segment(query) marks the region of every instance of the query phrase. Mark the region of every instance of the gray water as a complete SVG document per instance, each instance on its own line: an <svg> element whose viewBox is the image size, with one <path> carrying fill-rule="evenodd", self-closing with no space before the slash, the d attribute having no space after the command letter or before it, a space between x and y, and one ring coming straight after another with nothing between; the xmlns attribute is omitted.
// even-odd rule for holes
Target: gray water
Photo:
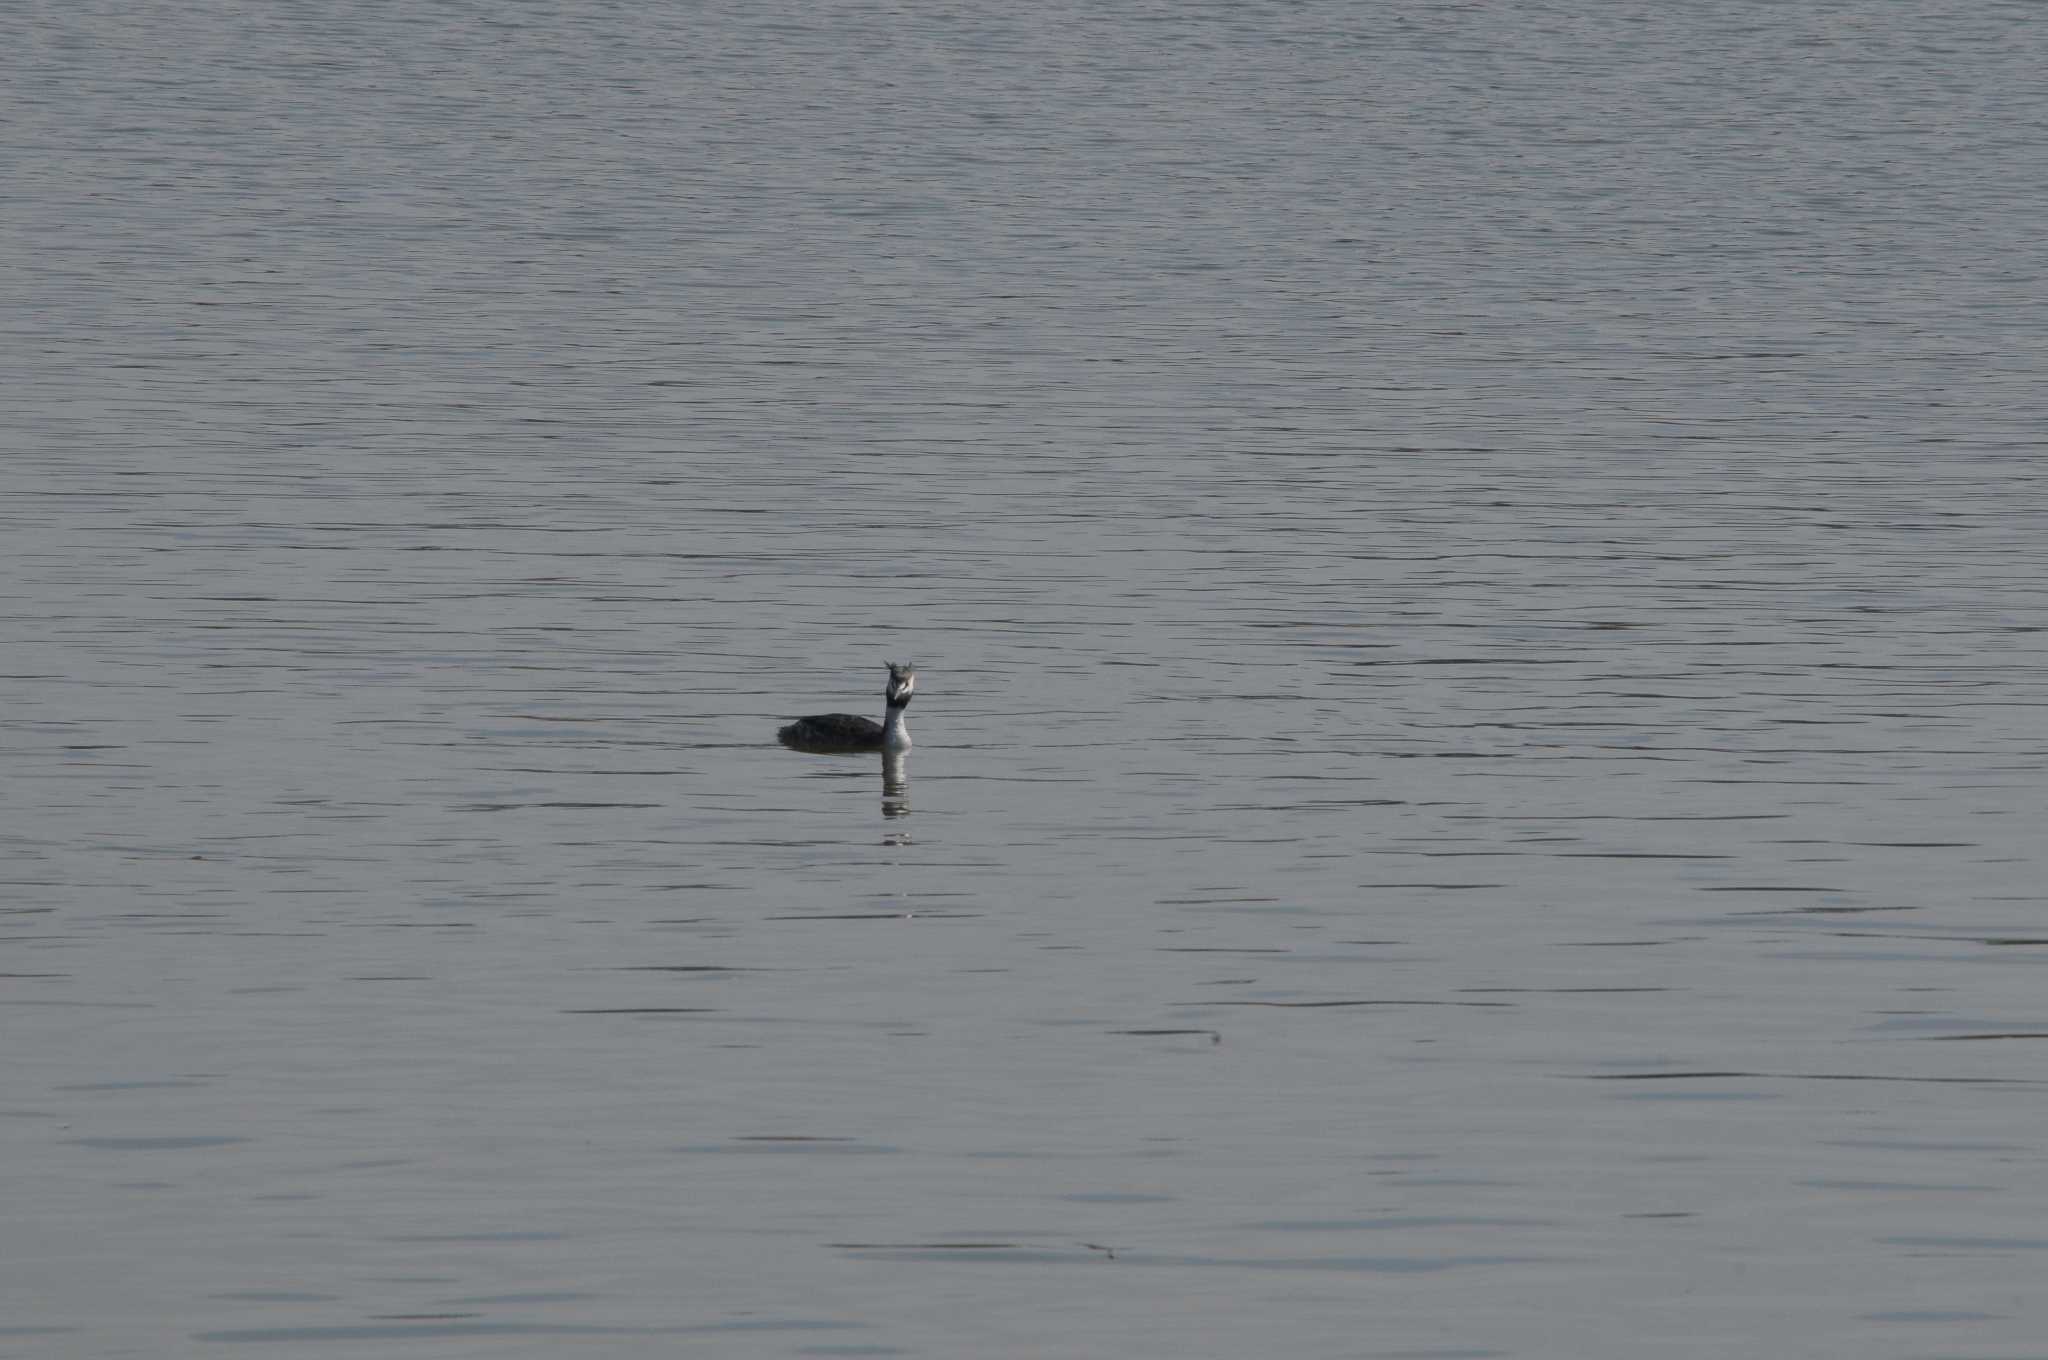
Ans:
<svg viewBox="0 0 2048 1360"><path fill-rule="evenodd" d="M2044 189L2048 30L2036 5L741 4L34 5L0 52L6 421L0 423L1 1356L1872 1357L2017 1360L2048 1355L2048 964ZM774 744L791 715L878 709L886 658L921 665L904 777Z"/></svg>

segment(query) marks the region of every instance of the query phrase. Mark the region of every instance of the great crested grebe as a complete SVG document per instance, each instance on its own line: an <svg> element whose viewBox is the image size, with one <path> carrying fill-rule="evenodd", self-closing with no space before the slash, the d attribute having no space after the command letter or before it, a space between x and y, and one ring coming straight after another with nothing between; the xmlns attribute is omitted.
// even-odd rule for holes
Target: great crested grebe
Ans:
<svg viewBox="0 0 2048 1360"><path fill-rule="evenodd" d="M787 747L813 753L902 752L912 743L905 720L905 713L915 691L916 669L912 663L890 663L885 695L885 721L880 725L867 718L843 713L803 717L780 729L777 737Z"/></svg>

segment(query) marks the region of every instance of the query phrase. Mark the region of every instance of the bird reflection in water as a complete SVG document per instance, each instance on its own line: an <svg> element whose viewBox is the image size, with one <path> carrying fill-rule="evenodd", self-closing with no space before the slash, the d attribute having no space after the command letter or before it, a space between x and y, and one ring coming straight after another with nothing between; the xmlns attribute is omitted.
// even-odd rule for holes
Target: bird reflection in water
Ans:
<svg viewBox="0 0 2048 1360"><path fill-rule="evenodd" d="M908 816L910 811L907 770L907 753L902 751L883 751L882 756L882 813L885 819L900 819Z"/></svg>

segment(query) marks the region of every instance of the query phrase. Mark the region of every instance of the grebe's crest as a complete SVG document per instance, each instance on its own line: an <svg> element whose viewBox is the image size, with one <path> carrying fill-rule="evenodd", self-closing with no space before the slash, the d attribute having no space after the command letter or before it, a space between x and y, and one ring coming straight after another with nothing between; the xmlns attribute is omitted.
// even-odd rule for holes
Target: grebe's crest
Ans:
<svg viewBox="0 0 2048 1360"><path fill-rule="evenodd" d="M885 692L886 704L892 708L906 707L914 695L916 672L914 662L888 662L889 678Z"/></svg>

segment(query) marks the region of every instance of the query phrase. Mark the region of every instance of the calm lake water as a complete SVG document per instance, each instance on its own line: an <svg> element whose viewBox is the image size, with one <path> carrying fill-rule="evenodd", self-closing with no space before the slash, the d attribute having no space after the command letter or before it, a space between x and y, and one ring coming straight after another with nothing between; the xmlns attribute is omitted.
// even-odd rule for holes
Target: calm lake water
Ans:
<svg viewBox="0 0 2048 1360"><path fill-rule="evenodd" d="M697 4L91 4L34 8L0 57L7 418L0 430L1 1356L12 1357L1480 1357L2028 1360L2048 1355L2048 629L2047 15L2030 4ZM790 716L879 709L889 658L921 666L904 775L774 744Z"/></svg>

